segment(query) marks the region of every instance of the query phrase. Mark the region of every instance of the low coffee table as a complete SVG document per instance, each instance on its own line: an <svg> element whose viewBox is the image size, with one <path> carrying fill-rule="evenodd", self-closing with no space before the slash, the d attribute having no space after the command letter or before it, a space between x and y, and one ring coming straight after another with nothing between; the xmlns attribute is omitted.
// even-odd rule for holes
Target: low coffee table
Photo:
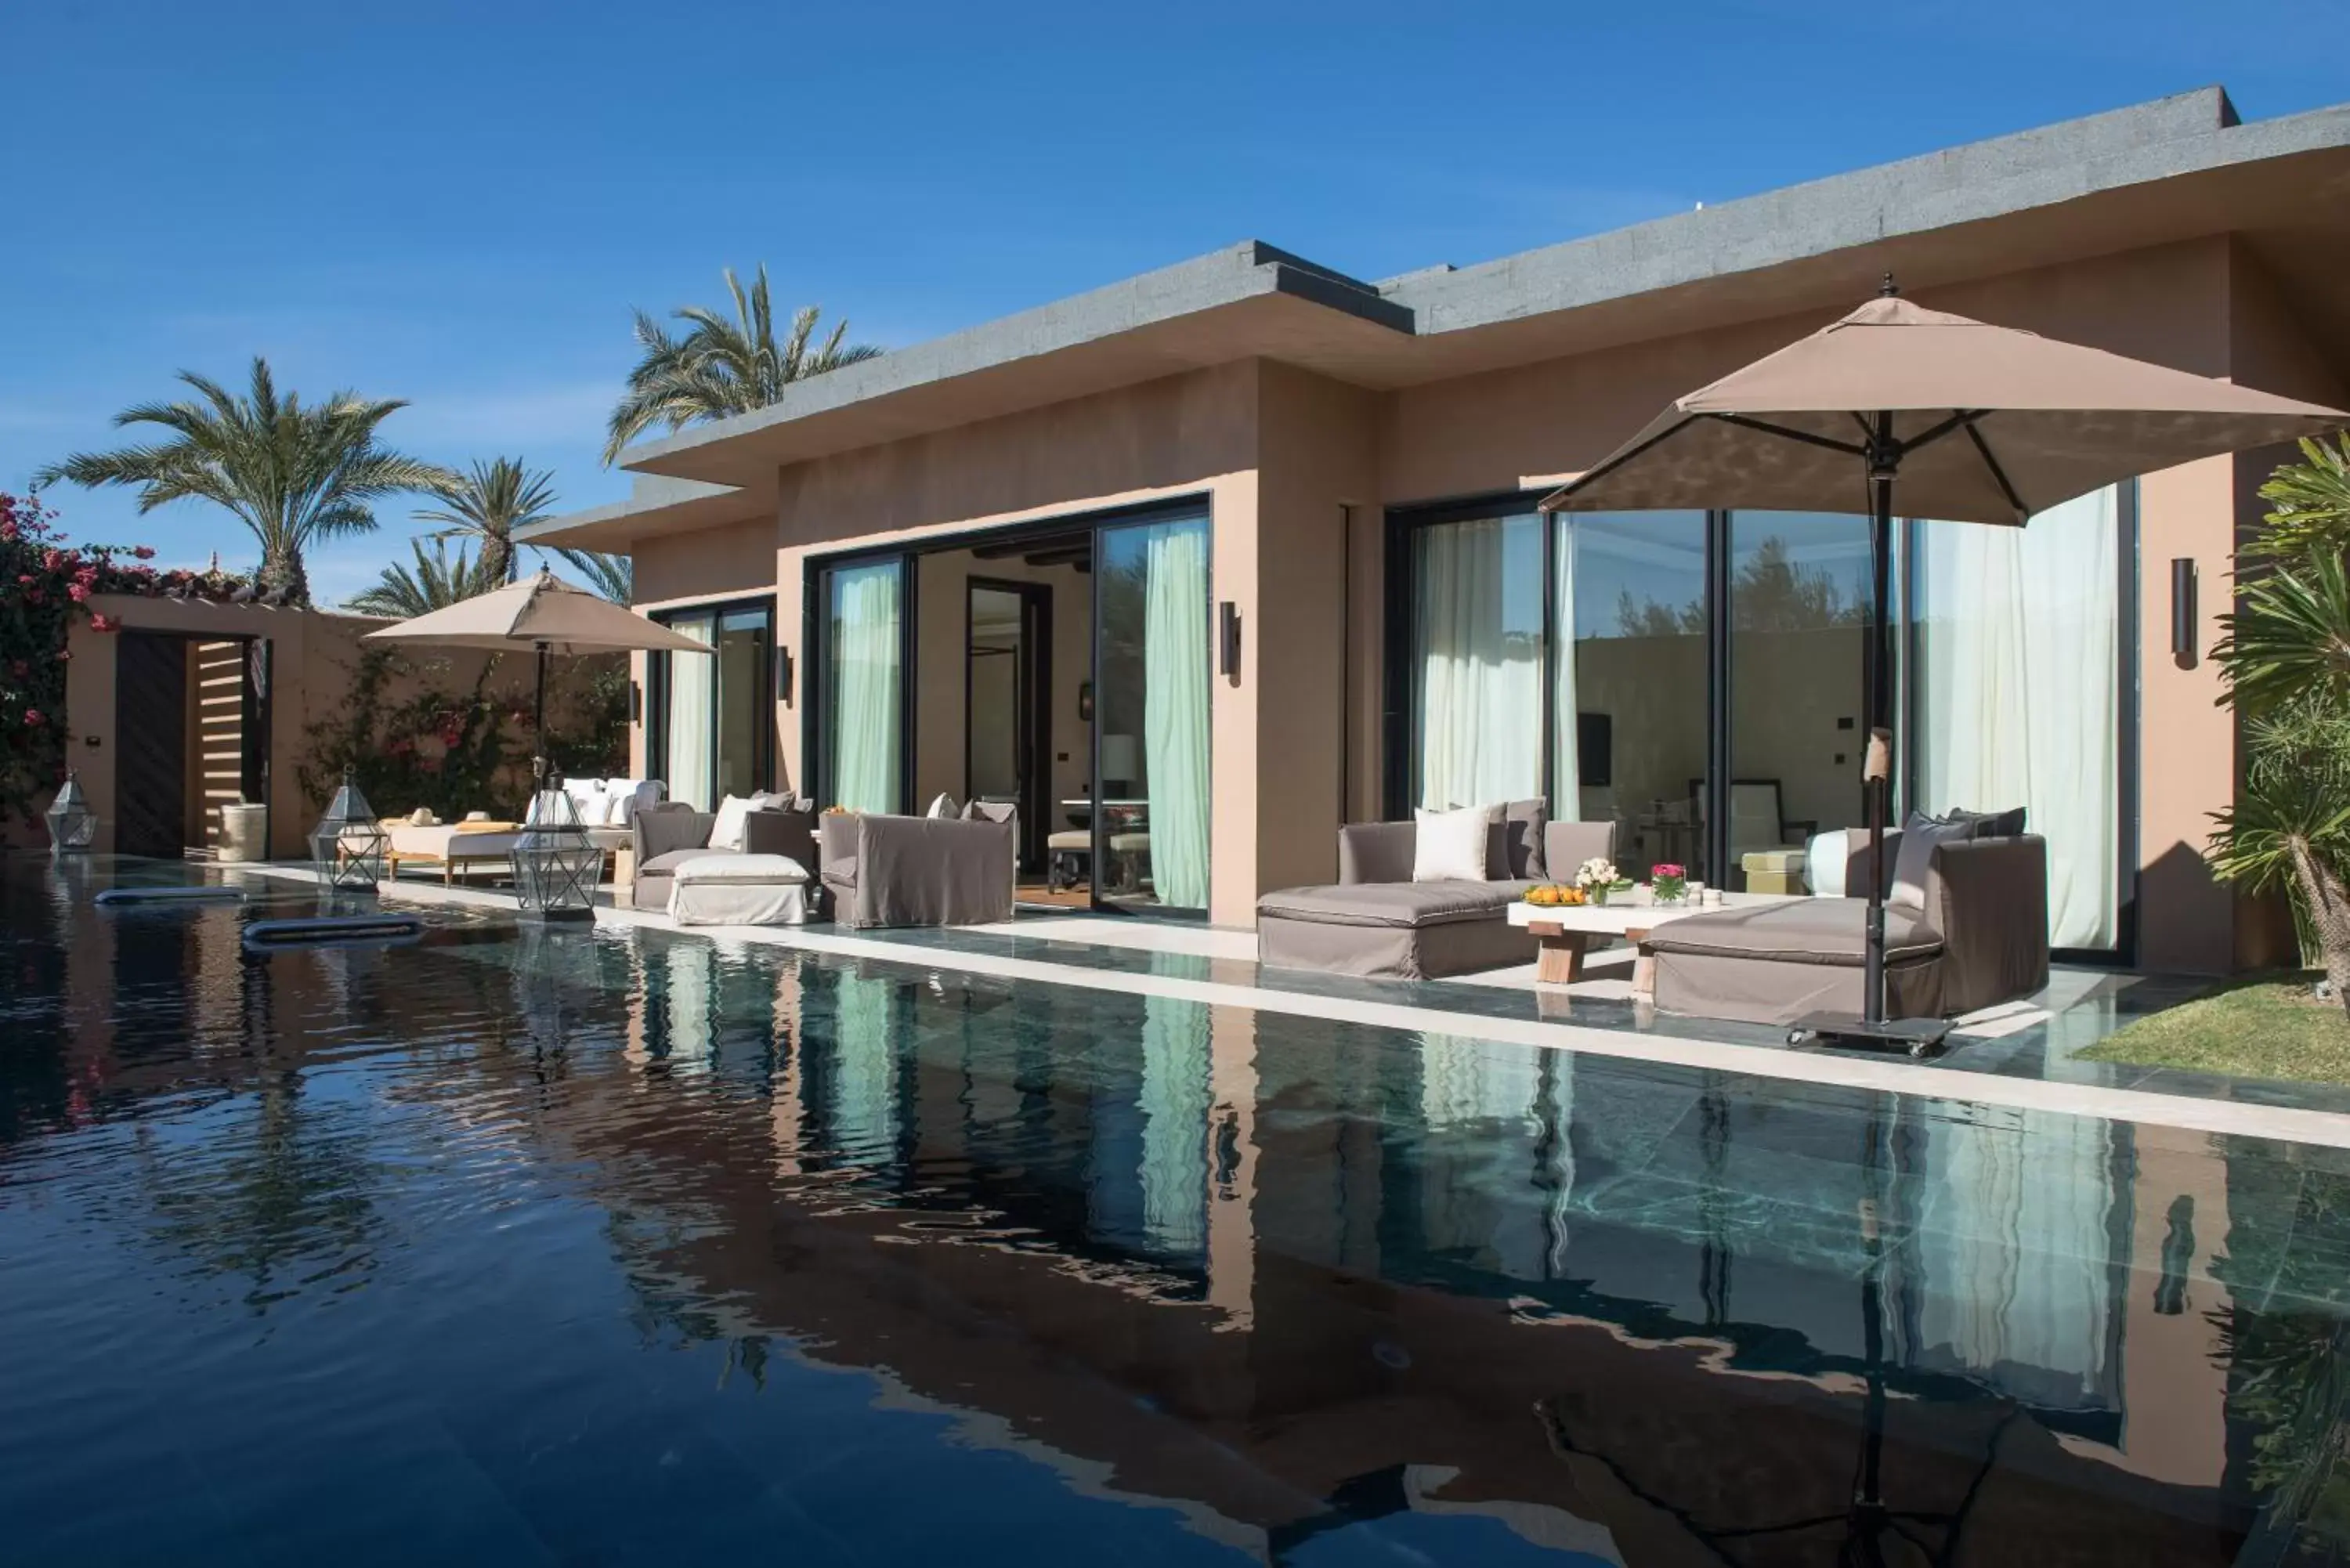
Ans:
<svg viewBox="0 0 2350 1568"><path fill-rule="evenodd" d="M1538 940L1536 981L1546 984L1570 984L1582 979L1585 955L1594 942L1620 937L1637 947L1632 989L1638 997L1653 995L1654 968L1644 940L1654 927L1690 916L1727 908L1743 908L1791 901L1794 895L1726 893L1721 904L1700 904L1694 900L1675 904L1657 904L1646 886L1613 895L1606 905L1536 906L1521 900L1510 906L1507 918L1512 925L1528 929Z"/></svg>

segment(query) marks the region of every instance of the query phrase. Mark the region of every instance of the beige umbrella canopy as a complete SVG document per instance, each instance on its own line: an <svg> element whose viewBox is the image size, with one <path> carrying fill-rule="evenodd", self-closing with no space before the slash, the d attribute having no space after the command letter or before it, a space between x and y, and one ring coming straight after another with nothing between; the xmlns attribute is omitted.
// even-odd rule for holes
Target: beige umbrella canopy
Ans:
<svg viewBox="0 0 2350 1568"><path fill-rule="evenodd" d="M1677 400L1631 441L1542 502L1542 511L1752 508L1873 513L1874 597L1864 676L1872 734L1866 764L1872 865L1880 865L1890 776L1891 662L1886 644L1896 483L1905 515L2010 525L2106 484L2207 456L2318 434L2350 422L2345 413L2033 334L1920 307L1897 296L1888 277L1884 295L1817 332ZM1883 1020L1883 876L1871 878L1863 1018L1818 1022L1810 1032L1923 1051L1938 1045L1944 1029L1938 1022Z"/></svg>
<svg viewBox="0 0 2350 1568"><path fill-rule="evenodd" d="M541 570L536 576L369 634L364 639L504 651L534 650L537 656L536 776L545 779L544 724L547 657L639 650L712 654L712 648Z"/></svg>

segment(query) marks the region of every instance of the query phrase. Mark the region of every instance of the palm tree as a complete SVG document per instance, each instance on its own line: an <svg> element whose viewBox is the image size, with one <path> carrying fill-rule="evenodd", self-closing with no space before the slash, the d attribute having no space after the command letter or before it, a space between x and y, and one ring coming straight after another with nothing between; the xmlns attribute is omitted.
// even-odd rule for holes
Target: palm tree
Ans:
<svg viewBox="0 0 2350 1568"><path fill-rule="evenodd" d="M452 563L447 556L445 544L436 536L429 556L421 539L411 539L414 567L395 564L386 567L378 584L348 600L345 607L356 613L405 619L426 614L503 586L500 579L491 575L483 562L471 559L462 546Z"/></svg>
<svg viewBox="0 0 2350 1568"><path fill-rule="evenodd" d="M519 459L502 457L487 462L476 459L468 475L455 476L432 491L442 506L416 513L416 520L446 524L432 535L434 539L470 538L479 542L478 570L493 587L515 581L517 565L513 536L516 530L551 515L555 502L551 471L528 471Z"/></svg>
<svg viewBox="0 0 2350 1568"><path fill-rule="evenodd" d="M304 552L315 541L370 532L377 526L369 502L394 493L429 489L452 478L448 471L378 444L378 427L404 400L363 400L348 389L306 407L293 390L279 395L265 358L254 358L249 394L240 398L192 370L179 373L199 399L132 406L115 416L115 426L156 425L170 432L167 440L109 452L75 454L36 474L36 487L60 478L88 487L112 484L138 486L140 513L187 496L209 501L230 511L253 532L263 549L258 585L299 606L309 603Z"/></svg>
<svg viewBox="0 0 2350 1568"><path fill-rule="evenodd" d="M586 579L594 591L614 603L628 605L633 602L633 556L559 547L556 553Z"/></svg>
<svg viewBox="0 0 2350 1568"><path fill-rule="evenodd" d="M659 423L675 431L693 422L719 420L773 405L795 381L879 356L879 347L846 344L847 321L837 323L819 347L811 348L821 310L813 305L795 313L788 339L780 348L776 343L766 270L763 263L747 294L729 267L723 274L734 306L734 319L702 306L685 306L671 313L690 328L676 337L644 310L635 312L635 337L643 352L629 378L627 390L611 415L604 460L608 465L629 441Z"/></svg>

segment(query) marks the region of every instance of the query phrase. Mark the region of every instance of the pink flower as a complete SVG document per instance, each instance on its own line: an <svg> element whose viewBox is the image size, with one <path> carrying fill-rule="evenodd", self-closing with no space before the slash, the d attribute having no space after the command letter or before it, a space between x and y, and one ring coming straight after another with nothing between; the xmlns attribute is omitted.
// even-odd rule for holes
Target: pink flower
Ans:
<svg viewBox="0 0 2350 1568"><path fill-rule="evenodd" d="M151 560L156 556L156 551L151 546L140 545L133 548L131 553L135 558L141 561Z"/></svg>
<svg viewBox="0 0 2350 1568"><path fill-rule="evenodd" d="M109 632L119 629L121 624L120 618L109 617L102 613L93 613L88 620L92 631ZM59 658L69 656L60 651Z"/></svg>
<svg viewBox="0 0 2350 1568"><path fill-rule="evenodd" d="M24 715L24 722L26 727L37 728L45 726L47 722L45 715L38 709L27 709Z"/></svg>
<svg viewBox="0 0 2350 1568"><path fill-rule="evenodd" d="M78 580L68 586L68 592L70 598L77 603L86 602L89 596L90 588L86 583Z"/></svg>
<svg viewBox="0 0 2350 1568"><path fill-rule="evenodd" d="M29 587L36 582L36 577L29 574L19 574L17 580L21 587Z"/></svg>

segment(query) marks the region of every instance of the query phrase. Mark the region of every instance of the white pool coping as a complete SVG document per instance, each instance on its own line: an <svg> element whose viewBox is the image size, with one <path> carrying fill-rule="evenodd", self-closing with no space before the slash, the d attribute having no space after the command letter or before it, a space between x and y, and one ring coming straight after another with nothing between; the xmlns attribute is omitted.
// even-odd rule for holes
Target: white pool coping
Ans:
<svg viewBox="0 0 2350 1568"><path fill-rule="evenodd" d="M2350 1149L2350 1115L2150 1091L2097 1086L1959 1070L1897 1058L1880 1060L1526 1019L1500 1018L1419 1005L1317 994L1256 985L1253 933L1080 916L967 929L982 933L1190 954L1232 969L1232 978L1200 980L942 948L920 948L821 927L676 927L664 914L599 906L598 924L648 928L727 943L751 943L936 971L948 971L1424 1033L1525 1044L1603 1057L1965 1103L2095 1117L2195 1133L2242 1136ZM512 911L512 893L404 882L382 892L384 899ZM315 883L315 874L304 867L254 865L218 868L224 874Z"/></svg>

